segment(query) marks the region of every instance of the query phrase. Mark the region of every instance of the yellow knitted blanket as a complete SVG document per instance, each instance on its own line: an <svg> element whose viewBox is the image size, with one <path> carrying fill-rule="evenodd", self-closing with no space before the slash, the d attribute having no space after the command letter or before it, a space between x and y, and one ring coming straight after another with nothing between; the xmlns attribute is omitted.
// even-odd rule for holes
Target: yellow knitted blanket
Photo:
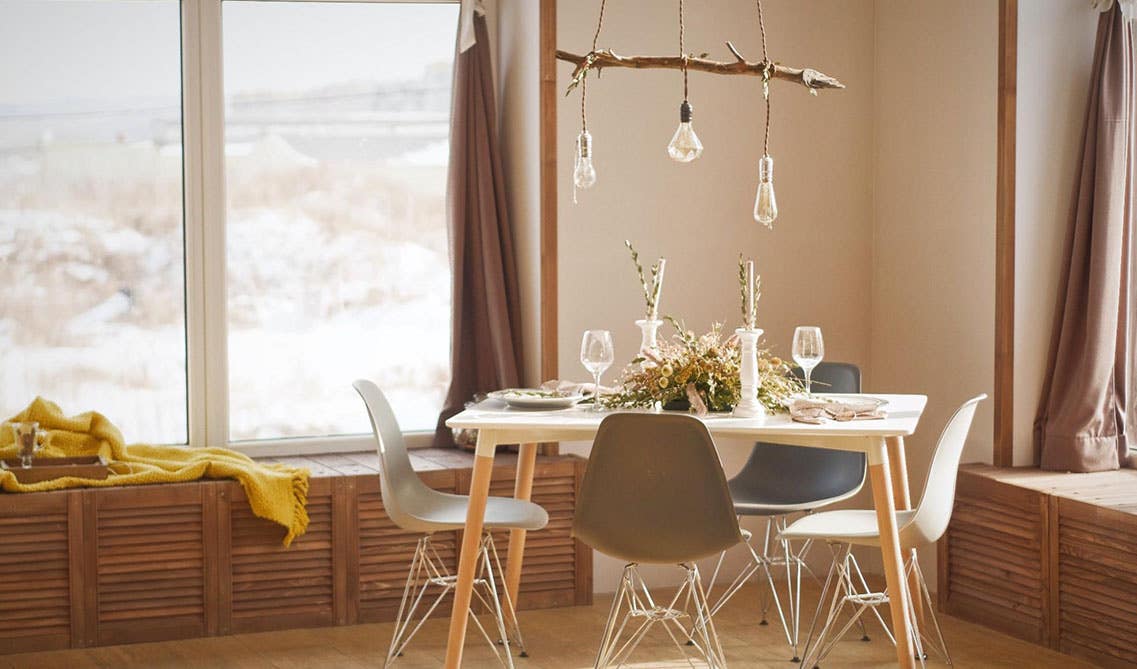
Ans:
<svg viewBox="0 0 1137 669"><path fill-rule="evenodd" d="M194 481L202 479L236 479L242 485L255 515L283 525L288 530L283 542L286 547L306 530L309 520L306 508L309 474L307 470L276 464L257 463L246 455L222 448L193 448L138 444L126 445L119 429L104 416L94 411L68 417L52 402L38 397L26 408L7 422L36 421L48 434L48 444L38 455L46 457L104 456L112 472L105 481L68 477L27 484L19 483L11 471L0 471L0 489L9 492L37 492L86 487L102 487ZM5 424L0 431L0 458L18 457L12 428Z"/></svg>

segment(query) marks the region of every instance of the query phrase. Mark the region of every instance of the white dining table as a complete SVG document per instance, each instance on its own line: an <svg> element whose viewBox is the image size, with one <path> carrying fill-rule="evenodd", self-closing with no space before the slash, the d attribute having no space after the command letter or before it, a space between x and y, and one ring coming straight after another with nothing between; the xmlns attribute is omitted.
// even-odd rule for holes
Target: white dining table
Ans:
<svg viewBox="0 0 1137 669"><path fill-rule="evenodd" d="M786 413L754 418L736 418L728 414L710 414L701 418L713 437L742 438L748 450L754 440L805 447L824 448L866 453L874 506L880 528L882 556L888 590L899 667L914 667L907 591L897 525L897 511L912 508L906 466L904 437L914 434L928 398L922 395L873 394L886 402L886 418L843 422L831 421L816 425L792 421ZM449 419L446 424L451 428L476 429L478 434L466 526L462 542L448 640L445 668L460 668L486 504L496 448L503 444L521 444L514 497L529 500L532 488L537 442L592 441L603 418L613 411L594 412L587 408L556 410L516 410L496 400L486 400ZM526 531L516 529L510 533L505 582L513 602L517 601ZM924 618L919 597L915 601L917 621Z"/></svg>

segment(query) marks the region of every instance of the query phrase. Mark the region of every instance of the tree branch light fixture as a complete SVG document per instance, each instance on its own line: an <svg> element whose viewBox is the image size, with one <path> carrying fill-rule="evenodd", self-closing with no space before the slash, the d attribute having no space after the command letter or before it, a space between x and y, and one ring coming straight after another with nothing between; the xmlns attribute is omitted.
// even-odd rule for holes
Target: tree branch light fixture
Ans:
<svg viewBox="0 0 1137 669"><path fill-rule="evenodd" d="M846 87L839 80L813 68L796 68L772 61L768 56L766 34L761 0L756 1L762 48L762 61L748 61L730 41L726 41L727 48L734 57L733 61L710 60L707 53L694 57L685 50L685 20L683 0L679 0L679 56L621 56L611 49L598 49L598 41L603 21L606 0L601 0L599 17L591 51L583 55L557 49L556 58L574 65L566 95L579 87L581 91L581 112L582 128L577 140L576 165L574 172L574 187L587 188L596 182L596 173L592 161L592 140L587 131L585 108L588 74L593 71L598 77L605 68L640 69L675 69L683 72L684 98L680 108L680 123L668 147L668 155L678 162L691 162L701 155L703 147L692 126L693 109L688 99L688 72L699 72L720 75L755 76L760 78L765 106L765 122L762 151L758 164L758 181L753 212L754 220L770 228L778 215L773 176L773 159L770 153L771 102L769 85L774 81L787 81L802 85L813 97L823 90L838 90Z"/></svg>

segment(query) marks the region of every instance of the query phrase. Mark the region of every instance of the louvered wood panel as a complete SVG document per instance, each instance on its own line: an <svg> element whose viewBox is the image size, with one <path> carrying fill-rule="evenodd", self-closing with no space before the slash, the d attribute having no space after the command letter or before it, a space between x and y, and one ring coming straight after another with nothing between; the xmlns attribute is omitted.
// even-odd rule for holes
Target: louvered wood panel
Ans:
<svg viewBox="0 0 1137 669"><path fill-rule="evenodd" d="M101 490L96 496L97 568L97 641L99 645L195 637L203 636L205 629L205 547L203 512L203 496L206 486L194 483Z"/></svg>
<svg viewBox="0 0 1137 669"><path fill-rule="evenodd" d="M5 587L0 600L0 647L5 652L24 652L68 648L71 636L71 612L68 517L70 496L42 493L25 495L19 498L19 504L0 504L0 572L3 582L19 587Z"/></svg>
<svg viewBox="0 0 1137 669"><path fill-rule="evenodd" d="M1038 643L1045 643L1048 632L1048 590L1047 567L1043 559L1047 530L1041 512L1047 501L1039 492L1007 485L960 470L954 510L949 528L941 547L941 570L940 607L953 615L998 629L1014 636Z"/></svg>
<svg viewBox="0 0 1137 669"><path fill-rule="evenodd" d="M243 492L238 488L233 491L230 507L231 557L231 630L235 633L330 625L335 624L332 507L333 478L313 478L310 483L307 508L310 521L307 532L293 541L291 547L285 549L281 543L285 531L281 526L254 515Z"/></svg>
<svg viewBox="0 0 1137 669"><path fill-rule="evenodd" d="M1059 650L1084 657L1104 666L1137 666L1137 649L1132 640L1137 625L1137 516L1127 513L1066 498L1058 498L1058 609Z"/></svg>
<svg viewBox="0 0 1137 669"><path fill-rule="evenodd" d="M532 501L542 506L549 513L549 523L544 529L527 533L518 605L519 610L574 605L576 601L576 575L577 547L571 531L577 488L575 459L564 458L540 462L536 466L532 495ZM516 470L514 465L495 466L491 483L491 496L513 497ZM509 536L508 531L501 530L492 533L500 558L504 565ZM468 494L471 478L471 470L462 470L459 474L459 493Z"/></svg>
<svg viewBox="0 0 1137 669"><path fill-rule="evenodd" d="M403 530L391 521L384 510L377 476L358 478L359 610L359 620L367 622L394 620L402 597L411 561L420 534ZM434 534L433 545L451 573L456 573L457 553L456 532L444 532ZM455 475L452 469L420 472L420 477L429 487L446 492L455 492ZM444 616L450 612L449 597L433 615Z"/></svg>

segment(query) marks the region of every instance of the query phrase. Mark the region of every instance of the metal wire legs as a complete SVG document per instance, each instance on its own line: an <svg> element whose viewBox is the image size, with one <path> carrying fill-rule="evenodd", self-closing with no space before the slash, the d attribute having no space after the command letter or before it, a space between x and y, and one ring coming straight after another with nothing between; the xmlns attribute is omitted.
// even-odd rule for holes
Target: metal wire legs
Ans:
<svg viewBox="0 0 1137 669"><path fill-rule="evenodd" d="M851 546L843 545L834 549L834 557L807 638L802 667L815 667L826 657L854 624L861 624L861 618L866 611L871 611L894 645L895 638L879 613L878 606L890 603L887 591L875 592L869 587L851 552ZM905 565L905 577L910 584L913 574L920 585L918 596L923 599L925 615L930 618L934 638L921 628L912 605L912 593L908 591L910 620L916 658L924 667L927 656L925 649L930 648L939 655L950 665L951 661L935 612L935 608L914 551L911 551ZM816 641L812 638L827 596L829 600L829 609ZM846 603L852 608L852 615L844 624L838 622Z"/></svg>
<svg viewBox="0 0 1137 669"><path fill-rule="evenodd" d="M595 664L596 669L624 664L650 630L657 625L663 628L691 667L696 666L687 650L693 649L697 658L705 661L710 669L725 669L726 665L722 649L714 628L706 596L697 567L693 564L680 565L686 572L686 577L680 587L665 605L657 604L639 573L636 564L627 564L625 568L611 608Z"/></svg>
<svg viewBox="0 0 1137 669"><path fill-rule="evenodd" d="M427 535L418 541L400 604L393 638L383 666L394 663L421 627L456 585L457 577L451 574ZM505 605L510 612L511 629L507 630L496 578L504 580L501 564L491 535L486 532L479 546L479 559L473 591L476 600L493 615L498 642L492 638L472 610L469 616L498 659L504 666L514 669L511 647L517 647L525 657L525 651L513 604L503 586ZM428 591L433 589L438 591L427 598Z"/></svg>

